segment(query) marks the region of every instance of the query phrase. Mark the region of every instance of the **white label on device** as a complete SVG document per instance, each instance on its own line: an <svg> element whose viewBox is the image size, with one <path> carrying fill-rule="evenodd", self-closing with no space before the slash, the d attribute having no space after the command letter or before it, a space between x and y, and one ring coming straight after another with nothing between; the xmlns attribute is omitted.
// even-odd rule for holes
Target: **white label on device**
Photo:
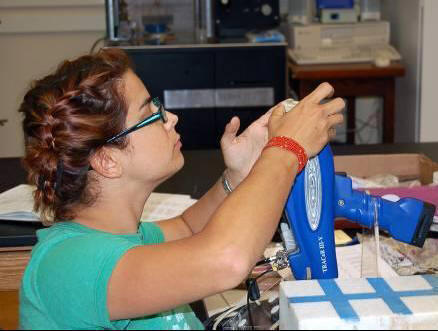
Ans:
<svg viewBox="0 0 438 331"><path fill-rule="evenodd" d="M305 168L304 188L305 192L306 210L309 225L314 232L319 227L321 214L322 204L322 192L321 173L319 161L319 157L315 157L309 160Z"/></svg>

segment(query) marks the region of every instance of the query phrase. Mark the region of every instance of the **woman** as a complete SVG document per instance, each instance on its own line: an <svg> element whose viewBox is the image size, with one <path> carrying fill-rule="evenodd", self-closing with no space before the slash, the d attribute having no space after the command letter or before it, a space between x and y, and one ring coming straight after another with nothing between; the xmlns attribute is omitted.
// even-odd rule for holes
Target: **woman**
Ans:
<svg viewBox="0 0 438 331"><path fill-rule="evenodd" d="M328 84L322 84L291 112L285 114L283 106L277 105L236 138L239 122L236 117L229 123L221 140L221 146L226 165L225 180L234 190L228 196L220 180L195 204L178 217L153 224L139 222L145 202L155 187L178 171L184 164L179 136L175 130L178 117L165 111L130 68L126 55L118 49L105 49L94 55L63 63L55 73L35 82L23 100L20 110L24 115L23 126L26 138L25 164L29 173L29 182L36 185L35 206L40 212L44 221L54 220L54 225L38 232L38 240L23 278L20 296L20 326L25 329L195 329L203 327L188 307L188 303L234 287L244 280L273 236L285 202L298 170L304 166L306 157L315 156L334 134L334 126L342 122L343 101L337 98L321 106L319 101L332 95L334 89ZM294 150L276 146L264 148L268 138L278 137L289 142L293 140L302 149Z"/></svg>

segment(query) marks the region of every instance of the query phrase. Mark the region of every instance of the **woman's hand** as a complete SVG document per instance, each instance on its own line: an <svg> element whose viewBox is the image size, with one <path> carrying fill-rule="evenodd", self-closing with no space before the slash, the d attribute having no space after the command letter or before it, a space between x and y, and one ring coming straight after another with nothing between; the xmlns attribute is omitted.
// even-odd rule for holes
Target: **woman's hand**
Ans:
<svg viewBox="0 0 438 331"><path fill-rule="evenodd" d="M322 83L311 93L300 101L298 105L291 111L286 113L283 105L279 103L254 122L240 135L236 136L240 123L238 117L233 117L226 127L221 140L221 147L227 169L227 175L233 187L237 186L248 174L269 139L275 136L287 136L297 141L306 151L309 158L318 154L321 150L336 134L335 126L343 122L342 112L345 107L345 102L339 97L321 105L321 100L332 97L334 91L332 86L327 83Z"/></svg>
<svg viewBox="0 0 438 331"><path fill-rule="evenodd" d="M327 83L322 83L311 93L300 101L290 112L286 113L283 106L281 104L274 107L272 115L270 118L268 127L269 131L269 138L276 136L284 136L292 138L300 144L305 150L309 158L318 154L322 149L336 134L335 126L343 122L343 117L342 112L345 107L345 102L339 97L321 105L321 101L332 96L334 91L333 87Z"/></svg>
<svg viewBox="0 0 438 331"><path fill-rule="evenodd" d="M263 148L266 144L268 139L268 122L273 109L272 108L249 126L238 136L236 135L240 126L240 121L238 117L233 117L230 122L226 125L224 134L221 139L221 147L225 164L227 168L227 177L234 189L247 175L258 158Z"/></svg>

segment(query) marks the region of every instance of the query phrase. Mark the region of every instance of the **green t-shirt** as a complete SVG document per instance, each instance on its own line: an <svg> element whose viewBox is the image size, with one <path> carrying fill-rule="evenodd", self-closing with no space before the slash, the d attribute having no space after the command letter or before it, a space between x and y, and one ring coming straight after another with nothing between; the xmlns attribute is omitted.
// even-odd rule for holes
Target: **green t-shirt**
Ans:
<svg viewBox="0 0 438 331"><path fill-rule="evenodd" d="M116 235L92 229L76 223L68 222L62 222L37 232L38 244L33 248L31 258L24 274L20 291L20 329L29 329L165 329L169 330L192 329L204 329L202 324L187 305L178 308L167 312L136 319L110 321L107 307L107 285L113 270L120 258L131 248L146 244L158 244L164 242L164 237L159 227L152 223L141 223L137 234L121 235Z"/></svg>

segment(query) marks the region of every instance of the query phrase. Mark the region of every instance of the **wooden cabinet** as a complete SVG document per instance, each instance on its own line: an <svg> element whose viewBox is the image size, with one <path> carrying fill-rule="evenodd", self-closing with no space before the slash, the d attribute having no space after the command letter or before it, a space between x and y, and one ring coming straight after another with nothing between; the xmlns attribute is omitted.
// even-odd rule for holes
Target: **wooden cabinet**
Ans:
<svg viewBox="0 0 438 331"><path fill-rule="evenodd" d="M19 290L21 283L21 279L30 257L32 247L0 247L0 325L0 329L18 329L19 309Z"/></svg>

